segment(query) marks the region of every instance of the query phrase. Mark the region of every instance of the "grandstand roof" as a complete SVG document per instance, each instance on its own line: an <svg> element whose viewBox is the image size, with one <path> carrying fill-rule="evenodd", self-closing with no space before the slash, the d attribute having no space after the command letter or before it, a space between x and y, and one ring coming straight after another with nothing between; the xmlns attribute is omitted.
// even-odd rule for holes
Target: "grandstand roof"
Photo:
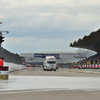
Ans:
<svg viewBox="0 0 100 100"><path fill-rule="evenodd" d="M77 41L72 42L74 43L70 43L70 47L74 47L81 48L89 49L94 51L100 53L100 29L94 32L90 33L90 35L86 36L86 35L81 39L80 39Z"/></svg>

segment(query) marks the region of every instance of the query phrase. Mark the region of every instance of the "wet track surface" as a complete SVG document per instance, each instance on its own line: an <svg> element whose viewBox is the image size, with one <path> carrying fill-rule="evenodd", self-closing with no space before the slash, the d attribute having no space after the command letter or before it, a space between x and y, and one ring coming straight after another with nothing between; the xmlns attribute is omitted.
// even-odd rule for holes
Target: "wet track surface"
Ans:
<svg viewBox="0 0 100 100"><path fill-rule="evenodd" d="M35 90L40 91L38 90L43 91L41 90L46 91L47 89L47 91L51 90L49 91L54 90L80 90L91 91L100 90L100 84L99 86L100 80L100 78L93 77L95 78L89 77L66 77L48 76L50 77L46 76L10 76L9 80L4 80L0 81L0 91L15 90L32 90L37 91Z"/></svg>
<svg viewBox="0 0 100 100"><path fill-rule="evenodd" d="M18 71L12 72L9 73L9 80L0 80L0 100L100 100L100 84L99 86L100 80L100 74L89 74L83 73L69 72L69 69L58 69L56 72L52 71L43 71L43 69L41 68L32 68L30 71L30 68L26 68L26 69Z"/></svg>
<svg viewBox="0 0 100 100"><path fill-rule="evenodd" d="M100 90L100 84L99 86L100 80L100 75L87 74L75 73L77 74L69 72L68 71L67 69L58 69L56 72L52 71L43 71L43 69L39 68L33 68L31 72L29 68L28 68L24 70L17 71L10 73L9 78L9 80L0 80L0 91L13 91L18 90L23 91L24 89L24 92L28 90L28 92L31 91L29 92L36 91L45 91L62 90L76 90L93 91ZM74 76L76 75L77 77ZM64 74L61 74L62 73ZM92 77L93 76L95 77ZM99 77L96 77L97 76Z"/></svg>

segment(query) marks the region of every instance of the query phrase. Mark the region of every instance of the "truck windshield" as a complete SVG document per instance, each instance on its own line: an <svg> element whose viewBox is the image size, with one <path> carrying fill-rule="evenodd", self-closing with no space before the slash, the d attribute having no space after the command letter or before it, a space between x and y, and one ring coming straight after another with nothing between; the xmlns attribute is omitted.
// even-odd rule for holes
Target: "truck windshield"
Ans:
<svg viewBox="0 0 100 100"><path fill-rule="evenodd" d="M49 64L55 64L57 62L53 61L48 61Z"/></svg>

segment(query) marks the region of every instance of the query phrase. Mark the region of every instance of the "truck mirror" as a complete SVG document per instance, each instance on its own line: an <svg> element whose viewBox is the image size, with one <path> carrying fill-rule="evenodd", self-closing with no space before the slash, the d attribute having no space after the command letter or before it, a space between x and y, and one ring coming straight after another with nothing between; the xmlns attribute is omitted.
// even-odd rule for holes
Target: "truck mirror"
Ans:
<svg viewBox="0 0 100 100"><path fill-rule="evenodd" d="M45 58L45 55L43 55L42 58Z"/></svg>

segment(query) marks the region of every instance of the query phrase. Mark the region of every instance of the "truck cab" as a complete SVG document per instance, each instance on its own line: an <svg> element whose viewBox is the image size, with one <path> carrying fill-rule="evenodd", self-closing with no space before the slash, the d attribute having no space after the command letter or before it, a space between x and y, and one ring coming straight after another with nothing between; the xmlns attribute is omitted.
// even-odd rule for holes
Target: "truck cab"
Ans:
<svg viewBox="0 0 100 100"><path fill-rule="evenodd" d="M53 56L46 56L46 60L45 58L43 69L46 70L52 70L56 71L56 58Z"/></svg>

